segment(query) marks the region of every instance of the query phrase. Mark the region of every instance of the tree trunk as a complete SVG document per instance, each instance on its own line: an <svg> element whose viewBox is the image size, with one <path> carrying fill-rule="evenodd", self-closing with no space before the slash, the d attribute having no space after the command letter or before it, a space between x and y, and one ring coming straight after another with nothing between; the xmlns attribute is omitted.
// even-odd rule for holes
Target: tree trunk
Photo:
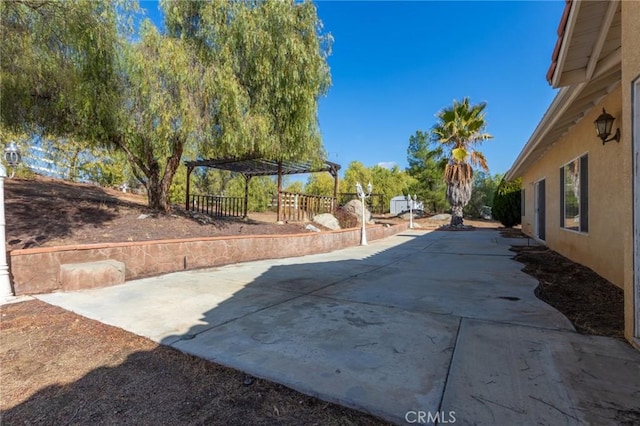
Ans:
<svg viewBox="0 0 640 426"><path fill-rule="evenodd" d="M150 169L152 173L147 176L148 180L147 186L148 204L149 208L163 212L170 212L169 192L173 178L177 169L180 164L180 155L175 154L168 158L163 177L160 179L159 167L156 162Z"/></svg>
<svg viewBox="0 0 640 426"><path fill-rule="evenodd" d="M155 161L153 164L149 165L148 172L145 174L147 178L146 186L148 198L148 207L153 210L163 211L164 212L168 211L168 204L166 199L167 197L159 175L159 164Z"/></svg>
<svg viewBox="0 0 640 426"><path fill-rule="evenodd" d="M472 187L472 181L469 181L463 182L447 182L447 192L446 190L447 199L451 206L451 213L452 215L450 225L453 226L463 226L463 208L469 201L471 197Z"/></svg>
<svg viewBox="0 0 640 426"><path fill-rule="evenodd" d="M452 206L452 215L450 225L453 226L463 226L463 206L461 205L454 205L456 206Z"/></svg>

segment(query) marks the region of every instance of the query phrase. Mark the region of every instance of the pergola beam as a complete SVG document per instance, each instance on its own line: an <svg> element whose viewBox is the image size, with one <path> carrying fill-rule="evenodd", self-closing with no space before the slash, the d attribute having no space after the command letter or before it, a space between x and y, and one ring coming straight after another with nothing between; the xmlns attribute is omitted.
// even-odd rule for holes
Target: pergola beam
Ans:
<svg viewBox="0 0 640 426"><path fill-rule="evenodd" d="M324 171L329 172L333 175L340 169L340 165L325 160L324 164L319 166L311 162L278 161L266 159L248 158L228 158L226 159L209 159L190 161L185 162L186 167L207 167L235 172L253 176L271 176L276 175L280 172L283 175L300 174L320 172Z"/></svg>

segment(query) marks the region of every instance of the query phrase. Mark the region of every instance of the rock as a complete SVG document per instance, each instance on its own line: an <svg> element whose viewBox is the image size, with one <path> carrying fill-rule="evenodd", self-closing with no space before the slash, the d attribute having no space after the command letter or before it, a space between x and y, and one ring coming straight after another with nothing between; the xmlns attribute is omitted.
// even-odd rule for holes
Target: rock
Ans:
<svg viewBox="0 0 640 426"><path fill-rule="evenodd" d="M412 213L413 213L413 217L414 219L418 218L422 218L426 215L424 215L424 211L420 210L414 210ZM411 215L409 211L407 211L402 213L397 216L398 217L405 220L410 220Z"/></svg>
<svg viewBox="0 0 640 426"><path fill-rule="evenodd" d="M440 221L447 220L451 220L451 214L437 214L439 215L435 215L428 218L429 220Z"/></svg>
<svg viewBox="0 0 640 426"><path fill-rule="evenodd" d="M313 221L314 222L327 228L333 230L337 230L341 229L340 225L336 217L329 213L325 213L314 216Z"/></svg>
<svg viewBox="0 0 640 426"><path fill-rule="evenodd" d="M202 225L205 225L213 223L213 222L212 218L207 215L192 211L191 210L190 215L190 216L197 221Z"/></svg>
<svg viewBox="0 0 640 426"><path fill-rule="evenodd" d="M136 218L139 219L145 219L151 216L150 214L141 214Z"/></svg>
<svg viewBox="0 0 640 426"><path fill-rule="evenodd" d="M309 230L315 232L322 232L318 228L311 224L307 224L305 227L306 230Z"/></svg>
<svg viewBox="0 0 640 426"><path fill-rule="evenodd" d="M345 204L342 208L346 213L353 216L357 218L358 223L362 224L362 204L360 200L354 199ZM365 223L373 223L371 219L371 212L365 208Z"/></svg>

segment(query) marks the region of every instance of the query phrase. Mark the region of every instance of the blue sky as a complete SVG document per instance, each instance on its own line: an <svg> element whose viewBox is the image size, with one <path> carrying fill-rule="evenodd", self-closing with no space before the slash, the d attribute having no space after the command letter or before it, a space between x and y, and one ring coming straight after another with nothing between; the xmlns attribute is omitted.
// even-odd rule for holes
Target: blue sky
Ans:
<svg viewBox="0 0 640 426"><path fill-rule="evenodd" d="M486 102L487 131L495 137L480 148L487 157L491 173L506 173L556 94L545 78L557 36L556 32L565 1L550 1L472 1L468 2L448 1L375 2L317 1L316 6L325 31L332 34L334 41L330 63L333 85L319 104L319 122L329 160L341 164L344 170L351 161L359 161L369 167L381 163L396 163L402 168L407 167L406 154L409 137L417 130L428 130L435 122L435 113L468 95L472 103ZM161 19L155 3L141 2L156 23Z"/></svg>

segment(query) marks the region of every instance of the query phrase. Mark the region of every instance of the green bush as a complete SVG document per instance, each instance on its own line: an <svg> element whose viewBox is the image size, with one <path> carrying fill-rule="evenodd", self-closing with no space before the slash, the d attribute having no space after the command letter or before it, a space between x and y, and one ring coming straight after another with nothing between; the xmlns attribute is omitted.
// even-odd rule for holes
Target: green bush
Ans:
<svg viewBox="0 0 640 426"><path fill-rule="evenodd" d="M521 223L521 178L511 181L505 181L503 177L494 195L492 211L492 216L506 227L510 228Z"/></svg>

